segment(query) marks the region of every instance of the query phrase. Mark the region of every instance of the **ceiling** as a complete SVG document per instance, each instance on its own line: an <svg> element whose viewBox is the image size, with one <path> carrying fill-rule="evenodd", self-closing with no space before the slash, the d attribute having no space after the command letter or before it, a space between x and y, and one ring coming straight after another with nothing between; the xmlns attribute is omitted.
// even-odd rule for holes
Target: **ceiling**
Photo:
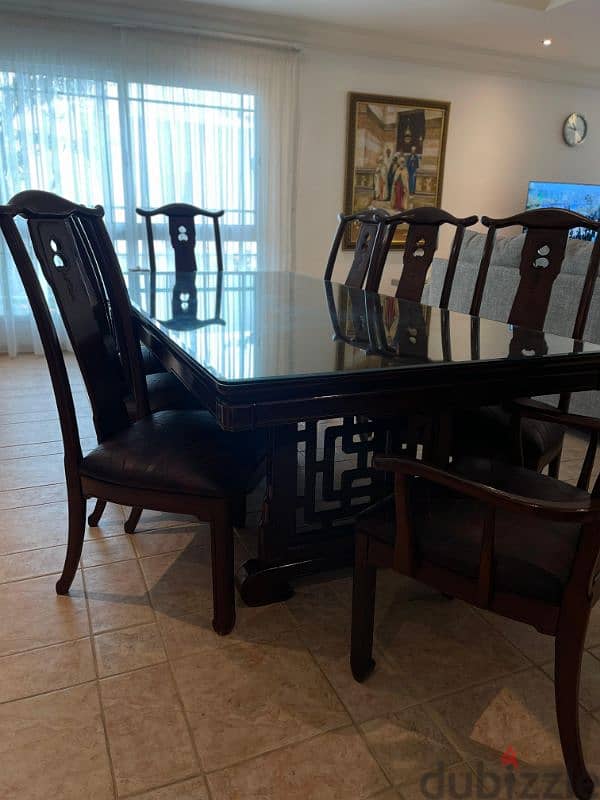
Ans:
<svg viewBox="0 0 600 800"><path fill-rule="evenodd" d="M210 0L213 7L263 13L309 21L333 24L349 28L379 32L389 41L390 36L398 37L398 55L402 55L402 43L436 43L478 50L600 69L600 0L370 0L366 3L354 0L244 0ZM543 38L552 38L553 46L545 48L540 44Z"/></svg>

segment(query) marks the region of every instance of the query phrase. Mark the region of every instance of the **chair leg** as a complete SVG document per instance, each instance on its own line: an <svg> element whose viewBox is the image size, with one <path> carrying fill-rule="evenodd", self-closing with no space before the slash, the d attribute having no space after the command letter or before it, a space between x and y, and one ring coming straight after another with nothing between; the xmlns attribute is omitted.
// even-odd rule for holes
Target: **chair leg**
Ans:
<svg viewBox="0 0 600 800"><path fill-rule="evenodd" d="M555 642L555 688L556 710L562 750L565 764L574 793L579 800L588 800L592 794L594 785L585 765L579 726L579 709L578 705L581 665L584 649L584 645L589 615L589 610L587 614L562 616Z"/></svg>
<svg viewBox="0 0 600 800"><path fill-rule="evenodd" d="M211 546L213 593L213 628L217 634L223 636L229 634L234 627L236 615L235 608L234 561L234 541L229 509L225 502L216 508L211 518Z"/></svg>
<svg viewBox="0 0 600 800"><path fill-rule="evenodd" d="M231 510L230 512L232 525L237 528L244 528L246 523L247 509L247 497L245 493L241 493L232 499L230 504Z"/></svg>
<svg viewBox="0 0 600 800"><path fill-rule="evenodd" d="M68 537L67 552L62 574L56 585L56 592L60 595L67 595L75 577L81 556L86 526L86 500L79 492L68 491Z"/></svg>
<svg viewBox="0 0 600 800"><path fill-rule="evenodd" d="M353 584L351 643L351 667L353 675L356 681L363 682L373 670L375 663L372 656L376 584L376 569L373 565L368 563L368 538L361 534L356 534L356 549Z"/></svg>
<svg viewBox="0 0 600 800"><path fill-rule="evenodd" d="M94 509L88 518L88 524L92 527L96 527L99 523L108 502L98 499L97 500Z"/></svg>
<svg viewBox="0 0 600 800"><path fill-rule="evenodd" d="M129 516L124 525L124 530L130 534L134 534L138 523L142 513L143 509L135 507L132 508Z"/></svg>

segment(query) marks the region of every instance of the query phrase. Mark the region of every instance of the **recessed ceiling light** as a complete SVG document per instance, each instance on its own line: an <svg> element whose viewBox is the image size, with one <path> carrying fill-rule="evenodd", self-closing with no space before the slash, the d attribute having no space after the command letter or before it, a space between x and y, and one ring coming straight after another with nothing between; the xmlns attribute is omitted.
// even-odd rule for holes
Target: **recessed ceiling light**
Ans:
<svg viewBox="0 0 600 800"><path fill-rule="evenodd" d="M550 38L546 38L542 40L542 44L544 47L548 47L552 45L552 39Z"/></svg>

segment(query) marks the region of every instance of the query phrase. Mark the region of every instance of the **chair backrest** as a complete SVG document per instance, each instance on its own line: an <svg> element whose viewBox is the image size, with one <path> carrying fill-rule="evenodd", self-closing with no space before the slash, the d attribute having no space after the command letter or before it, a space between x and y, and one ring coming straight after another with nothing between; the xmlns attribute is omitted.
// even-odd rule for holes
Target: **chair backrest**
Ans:
<svg viewBox="0 0 600 800"><path fill-rule="evenodd" d="M139 417L148 413L148 403L137 338L135 334L127 292L122 274L103 221L104 210L100 207L86 208L47 192L29 191L16 195L3 210L3 230L32 306L51 371L56 368L56 358L46 325L39 326L47 310L34 268L14 219L17 215L26 219L33 248L45 278L51 288L81 371L91 403L98 440L102 441L130 424L124 400L133 388Z"/></svg>
<svg viewBox="0 0 600 800"><path fill-rule="evenodd" d="M172 203L153 209L136 208L137 213L145 219L149 254L150 270L156 273L156 257L152 221L152 217L162 215L167 217L171 244L175 255L175 271L180 272L194 272L198 269L195 254L196 236L195 217L200 216L208 218L212 220L218 270L223 271L223 264L222 247L219 220L224 214L224 210L210 211L186 203Z"/></svg>
<svg viewBox="0 0 600 800"><path fill-rule="evenodd" d="M523 226L526 230L519 268L520 280L507 323L543 331L554 282L561 270L564 260L569 231L575 228L584 228L596 232L600 231L600 224L588 218L566 210L549 208L531 210L503 219L482 218L482 224L489 228L472 300L470 313L475 316L479 315L495 241L497 229L513 226ZM591 251L572 334L574 339L581 339L584 333L600 261L600 236Z"/></svg>
<svg viewBox="0 0 600 800"><path fill-rule="evenodd" d="M347 276L344 283L349 286L357 288L362 288L373 260L376 249L381 243L380 230L382 222L388 217L388 213L383 209L371 209L367 211L349 215L339 214L339 224L333 241L324 276L324 280L331 281L335 264L342 241L350 226L358 225L358 233L352 262Z"/></svg>
<svg viewBox="0 0 600 800"><path fill-rule="evenodd" d="M391 216L385 220L380 234L381 242L376 259L371 268L367 280L367 290L378 291L386 261L397 226L404 224L408 225L403 257L403 266L395 296L418 303L421 299L427 275L437 249L440 227L446 223L456 228L446 271L440 302L440 308L447 308L465 229L473 225L478 221L478 217L458 218L441 209L429 207L420 207Z"/></svg>

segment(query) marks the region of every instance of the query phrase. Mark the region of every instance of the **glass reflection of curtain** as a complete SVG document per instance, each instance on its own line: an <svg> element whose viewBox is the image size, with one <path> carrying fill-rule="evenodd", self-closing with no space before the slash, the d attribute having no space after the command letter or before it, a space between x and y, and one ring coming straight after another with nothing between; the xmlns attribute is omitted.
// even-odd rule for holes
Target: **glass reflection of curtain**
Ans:
<svg viewBox="0 0 600 800"><path fill-rule="evenodd" d="M61 21L29 19L0 15L0 203L24 188L43 188L87 204L101 203L106 211L106 220L124 268L138 267L147 261L144 226L135 213L135 206L154 206L177 200L226 211L222 226L226 270L291 269L291 179L294 168L297 54L290 50L262 48L204 38ZM4 245L0 246L0 352L39 351L27 301ZM201 269L215 266L212 227L199 225L197 258ZM167 261L167 230L157 229L159 260Z"/></svg>

